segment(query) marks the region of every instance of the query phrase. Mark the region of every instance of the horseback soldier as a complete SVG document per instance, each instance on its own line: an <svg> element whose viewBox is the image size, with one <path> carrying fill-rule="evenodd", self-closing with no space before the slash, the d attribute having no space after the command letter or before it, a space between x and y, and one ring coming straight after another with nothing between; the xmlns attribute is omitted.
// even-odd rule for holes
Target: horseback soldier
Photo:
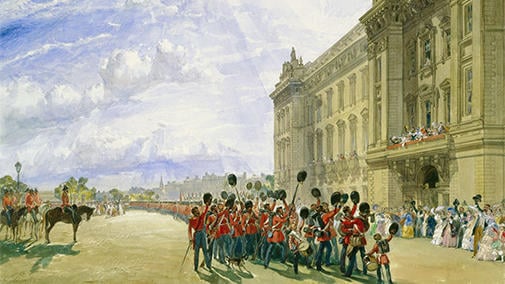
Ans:
<svg viewBox="0 0 505 284"><path fill-rule="evenodd" d="M7 218L7 225L10 226L11 224L11 218L13 211L13 205L11 197L12 190L6 190L4 195L3 197L2 204L5 214Z"/></svg>
<svg viewBox="0 0 505 284"><path fill-rule="evenodd" d="M31 188L27 188L25 192L26 192L25 197L25 205L27 209L27 211L32 217L35 223L37 221L35 209L36 206L33 193L33 189Z"/></svg>
<svg viewBox="0 0 505 284"><path fill-rule="evenodd" d="M72 219L72 223L76 223L77 219L77 217L74 208L72 208L72 207L69 200L68 189L67 185L64 185L63 188L61 198L62 202L61 209L62 207L62 212L70 214L70 215Z"/></svg>
<svg viewBox="0 0 505 284"><path fill-rule="evenodd" d="M42 204L42 201L39 195L38 190L36 187L34 190L34 196L33 194L34 198L35 206L38 207Z"/></svg>

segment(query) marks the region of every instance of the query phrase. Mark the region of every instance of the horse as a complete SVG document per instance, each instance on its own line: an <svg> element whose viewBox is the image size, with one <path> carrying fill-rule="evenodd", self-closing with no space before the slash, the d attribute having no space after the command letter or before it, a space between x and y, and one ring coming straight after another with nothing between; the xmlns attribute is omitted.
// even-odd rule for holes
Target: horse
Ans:
<svg viewBox="0 0 505 284"><path fill-rule="evenodd" d="M26 207L22 207L18 209L14 209L12 212L11 219L11 223L9 226L7 223L7 216L5 215L5 211L2 211L0 218L0 231L2 230L4 226L7 226L6 233L6 240L8 237L8 232L10 228L12 231L13 241L16 242L19 238L18 227L20 218L26 213L27 209Z"/></svg>
<svg viewBox="0 0 505 284"><path fill-rule="evenodd" d="M71 215L63 211L62 207L57 207L50 209L45 213L44 217L44 221L45 235L47 243L50 243L49 234L51 230L57 222L61 222L73 225L73 239L74 243L77 242L76 237L76 233L79 225L82 220L82 215L86 214L86 220L88 221L93 213L95 208L90 207L83 205L77 207L76 212L76 217L75 224L72 220ZM73 207L75 208L75 204Z"/></svg>

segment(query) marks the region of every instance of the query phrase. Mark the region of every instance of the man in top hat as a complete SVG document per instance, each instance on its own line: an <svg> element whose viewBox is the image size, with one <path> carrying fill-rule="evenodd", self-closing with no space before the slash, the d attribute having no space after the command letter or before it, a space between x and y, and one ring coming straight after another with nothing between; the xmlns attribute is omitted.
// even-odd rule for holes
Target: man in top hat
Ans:
<svg viewBox="0 0 505 284"><path fill-rule="evenodd" d="M211 266L208 252L207 251L207 238L204 225L205 225L205 218L209 208L210 202L211 201L207 201L205 205L205 210L201 215L199 208L195 206L191 210L193 217L189 219L188 228L188 235L190 243L192 243L194 251L194 271L198 271L198 266L199 254L200 248L202 248L207 268L211 271Z"/></svg>
<svg viewBox="0 0 505 284"><path fill-rule="evenodd" d="M62 206L61 204L62 211L63 213L67 213L70 214L71 218L73 223L76 223L77 217L75 211L72 207L69 200L68 188L67 185L64 185L62 191L61 199L62 201Z"/></svg>
<svg viewBox="0 0 505 284"><path fill-rule="evenodd" d="M37 222L36 214L35 209L36 205L34 199L34 191L32 188L28 188L24 191L26 192L25 197L25 205L27 209L27 213L31 215L35 223Z"/></svg>
<svg viewBox="0 0 505 284"><path fill-rule="evenodd" d="M5 190L4 196L3 196L2 200L2 204L5 214L7 218L7 225L10 226L11 224L11 217L13 210L13 205L11 197L12 191L10 190Z"/></svg>

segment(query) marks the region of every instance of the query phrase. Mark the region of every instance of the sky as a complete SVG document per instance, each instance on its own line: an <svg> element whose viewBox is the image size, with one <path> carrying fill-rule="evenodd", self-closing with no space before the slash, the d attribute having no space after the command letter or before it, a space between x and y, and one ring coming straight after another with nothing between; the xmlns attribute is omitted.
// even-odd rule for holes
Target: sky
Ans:
<svg viewBox="0 0 505 284"><path fill-rule="evenodd" d="M161 176L165 182L212 174L223 175L227 173L273 174L273 103L269 97L279 79L283 62L289 61L292 46L305 63L313 61L359 22L359 18L371 7L372 0L258 0L252 1L224 0L4 0L0 2L0 176L10 175L16 177L15 163L19 161L22 165L20 180L41 190L50 190L72 177L85 177L89 179L87 185L102 190L116 188L127 190L132 186L154 187L159 185Z"/></svg>

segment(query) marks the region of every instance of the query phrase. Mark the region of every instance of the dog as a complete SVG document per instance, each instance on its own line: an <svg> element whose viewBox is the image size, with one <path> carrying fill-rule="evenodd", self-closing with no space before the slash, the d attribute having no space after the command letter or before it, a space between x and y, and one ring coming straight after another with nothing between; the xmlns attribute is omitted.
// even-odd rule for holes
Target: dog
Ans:
<svg viewBox="0 0 505 284"><path fill-rule="evenodd" d="M243 267L245 268L245 262L248 258L247 254L246 254L241 257L231 257L227 256L226 255L225 260L228 266L232 267L236 267L240 269Z"/></svg>

